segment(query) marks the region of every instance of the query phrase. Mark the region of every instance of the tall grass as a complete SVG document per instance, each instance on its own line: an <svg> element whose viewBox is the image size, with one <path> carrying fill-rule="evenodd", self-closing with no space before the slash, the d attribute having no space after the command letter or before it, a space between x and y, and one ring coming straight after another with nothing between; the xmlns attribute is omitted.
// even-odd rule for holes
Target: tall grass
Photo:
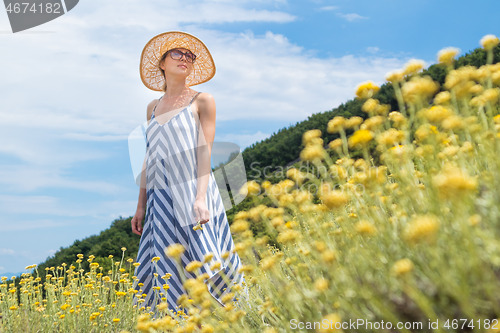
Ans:
<svg viewBox="0 0 500 333"><path fill-rule="evenodd" d="M492 64L492 49L499 43L495 36L485 36L481 42L487 53L487 64L478 68L470 66L453 69L453 63L457 50L447 48L439 53L439 60L448 72L443 87L421 73L422 62L410 61L405 68L388 74L399 103L399 111L394 111L374 98L379 88L371 82L361 84L357 91L358 98L364 99L363 110L368 114L366 119L336 117L329 122L327 131L339 133L339 138L330 142L326 151L320 130L307 131L303 136L305 147L301 153L302 164L287 171L287 179L276 184L248 182L242 190L256 201L253 208L238 213L231 227L236 242L235 248L245 264L246 286L235 286L225 297L226 307L218 307L211 301L202 277L185 282L188 293L181 301L188 313L170 314L164 303L160 308L164 315L156 320L144 307L131 307L131 296L142 291L133 288L131 272L114 270L105 276L94 267L87 273L59 267L52 272L45 286L37 285L37 279L27 273L23 278L19 305L12 285L1 284L0 289L2 328L6 331L35 331L39 328L45 330L99 332L103 331L246 332L330 331L371 332L471 332L500 331L500 207L500 121L499 108L500 64ZM250 229L250 224L261 224L280 244L279 248L269 246L267 237L255 238ZM42 287L47 291L45 299L40 297ZM248 298L242 288L248 287Z"/></svg>

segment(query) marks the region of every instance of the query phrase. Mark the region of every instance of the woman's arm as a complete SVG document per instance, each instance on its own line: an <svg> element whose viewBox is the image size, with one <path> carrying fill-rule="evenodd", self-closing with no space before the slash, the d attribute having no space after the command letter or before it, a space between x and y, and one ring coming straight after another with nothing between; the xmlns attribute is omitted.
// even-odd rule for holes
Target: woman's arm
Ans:
<svg viewBox="0 0 500 333"><path fill-rule="evenodd" d="M142 232L142 222L144 218L146 207L147 202L146 181L146 165L147 153L146 153L143 164L141 172L140 188L139 193L138 202L136 212L134 216L131 221L132 227L132 231L140 236ZM157 100L153 100L147 107L147 116L148 124L151 118L152 110Z"/></svg>
<svg viewBox="0 0 500 333"><path fill-rule="evenodd" d="M137 209L141 208L145 209L147 197L146 199L146 156L143 163L141 174L140 187L138 202Z"/></svg>
<svg viewBox="0 0 500 333"><path fill-rule="evenodd" d="M141 174L140 189L137 209L145 209L147 199L146 194L146 164L147 152L143 163ZM148 104L147 109L147 116L148 124L149 124L154 106L158 101L159 100L155 99Z"/></svg>
<svg viewBox="0 0 500 333"><path fill-rule="evenodd" d="M198 174L197 183L197 189L196 200L200 200L205 201L207 188L211 169L211 152L215 133L216 111L216 107L214 99L212 95L208 93L201 93L197 98L198 113L200 120L198 135L197 156L198 163L197 170Z"/></svg>

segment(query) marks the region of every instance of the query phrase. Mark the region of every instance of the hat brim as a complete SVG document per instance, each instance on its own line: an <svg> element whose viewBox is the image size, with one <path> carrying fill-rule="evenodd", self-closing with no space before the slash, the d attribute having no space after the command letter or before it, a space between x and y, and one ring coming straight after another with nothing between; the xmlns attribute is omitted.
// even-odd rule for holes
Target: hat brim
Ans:
<svg viewBox="0 0 500 333"><path fill-rule="evenodd" d="M196 59L193 65L193 70L186 79L186 83L189 87L209 81L215 74L215 64L211 55L208 49L204 43L196 37L185 32L177 31L170 31L158 35L152 38L145 46L142 52L140 60L140 73L141 79L145 86L156 91L163 91L165 80L163 75L158 65L160 59L164 52L173 48L187 48L196 55Z"/></svg>

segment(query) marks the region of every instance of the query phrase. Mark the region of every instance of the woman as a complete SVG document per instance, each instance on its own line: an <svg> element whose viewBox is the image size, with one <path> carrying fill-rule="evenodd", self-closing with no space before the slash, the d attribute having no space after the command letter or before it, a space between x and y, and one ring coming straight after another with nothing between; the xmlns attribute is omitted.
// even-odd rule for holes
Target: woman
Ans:
<svg viewBox="0 0 500 333"><path fill-rule="evenodd" d="M139 306L150 307L154 312L159 301L166 301L170 310L185 310L176 302L183 294L187 294L183 286L183 277L192 278L207 272L209 278L204 280L211 295L224 307L221 297L230 291L232 285L242 283L245 276L237 271L241 266L240 258L234 250L234 245L221 197L210 164L211 148L214 137L216 109L213 96L208 93L195 91L189 87L209 80L215 75L215 65L208 49L198 38L184 32L172 31L155 36L145 46L141 56L140 68L141 78L147 88L165 93L158 100L154 100L147 106L146 153L142 175L137 210L131 222L133 232L141 236L137 260L140 265L135 269L137 295L147 294ZM165 249L174 244L182 244L184 251L180 258L182 264L178 267L175 259L166 255ZM192 260L203 263L197 275L186 267ZM162 299L155 297L154 287L158 287ZM206 256L211 254L213 258L204 263ZM144 230L140 224L145 217ZM134 304L139 302L136 296Z"/></svg>

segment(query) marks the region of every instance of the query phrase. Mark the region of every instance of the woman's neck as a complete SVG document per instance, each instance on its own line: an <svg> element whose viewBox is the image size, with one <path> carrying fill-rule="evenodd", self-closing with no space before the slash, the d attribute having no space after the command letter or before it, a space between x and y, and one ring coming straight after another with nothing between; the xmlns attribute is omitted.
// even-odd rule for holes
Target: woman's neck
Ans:
<svg viewBox="0 0 500 333"><path fill-rule="evenodd" d="M185 95L189 94L190 88L186 85L186 81L185 78L180 79L175 77L168 77L166 81L166 90L164 94L164 98L169 99L176 98Z"/></svg>

